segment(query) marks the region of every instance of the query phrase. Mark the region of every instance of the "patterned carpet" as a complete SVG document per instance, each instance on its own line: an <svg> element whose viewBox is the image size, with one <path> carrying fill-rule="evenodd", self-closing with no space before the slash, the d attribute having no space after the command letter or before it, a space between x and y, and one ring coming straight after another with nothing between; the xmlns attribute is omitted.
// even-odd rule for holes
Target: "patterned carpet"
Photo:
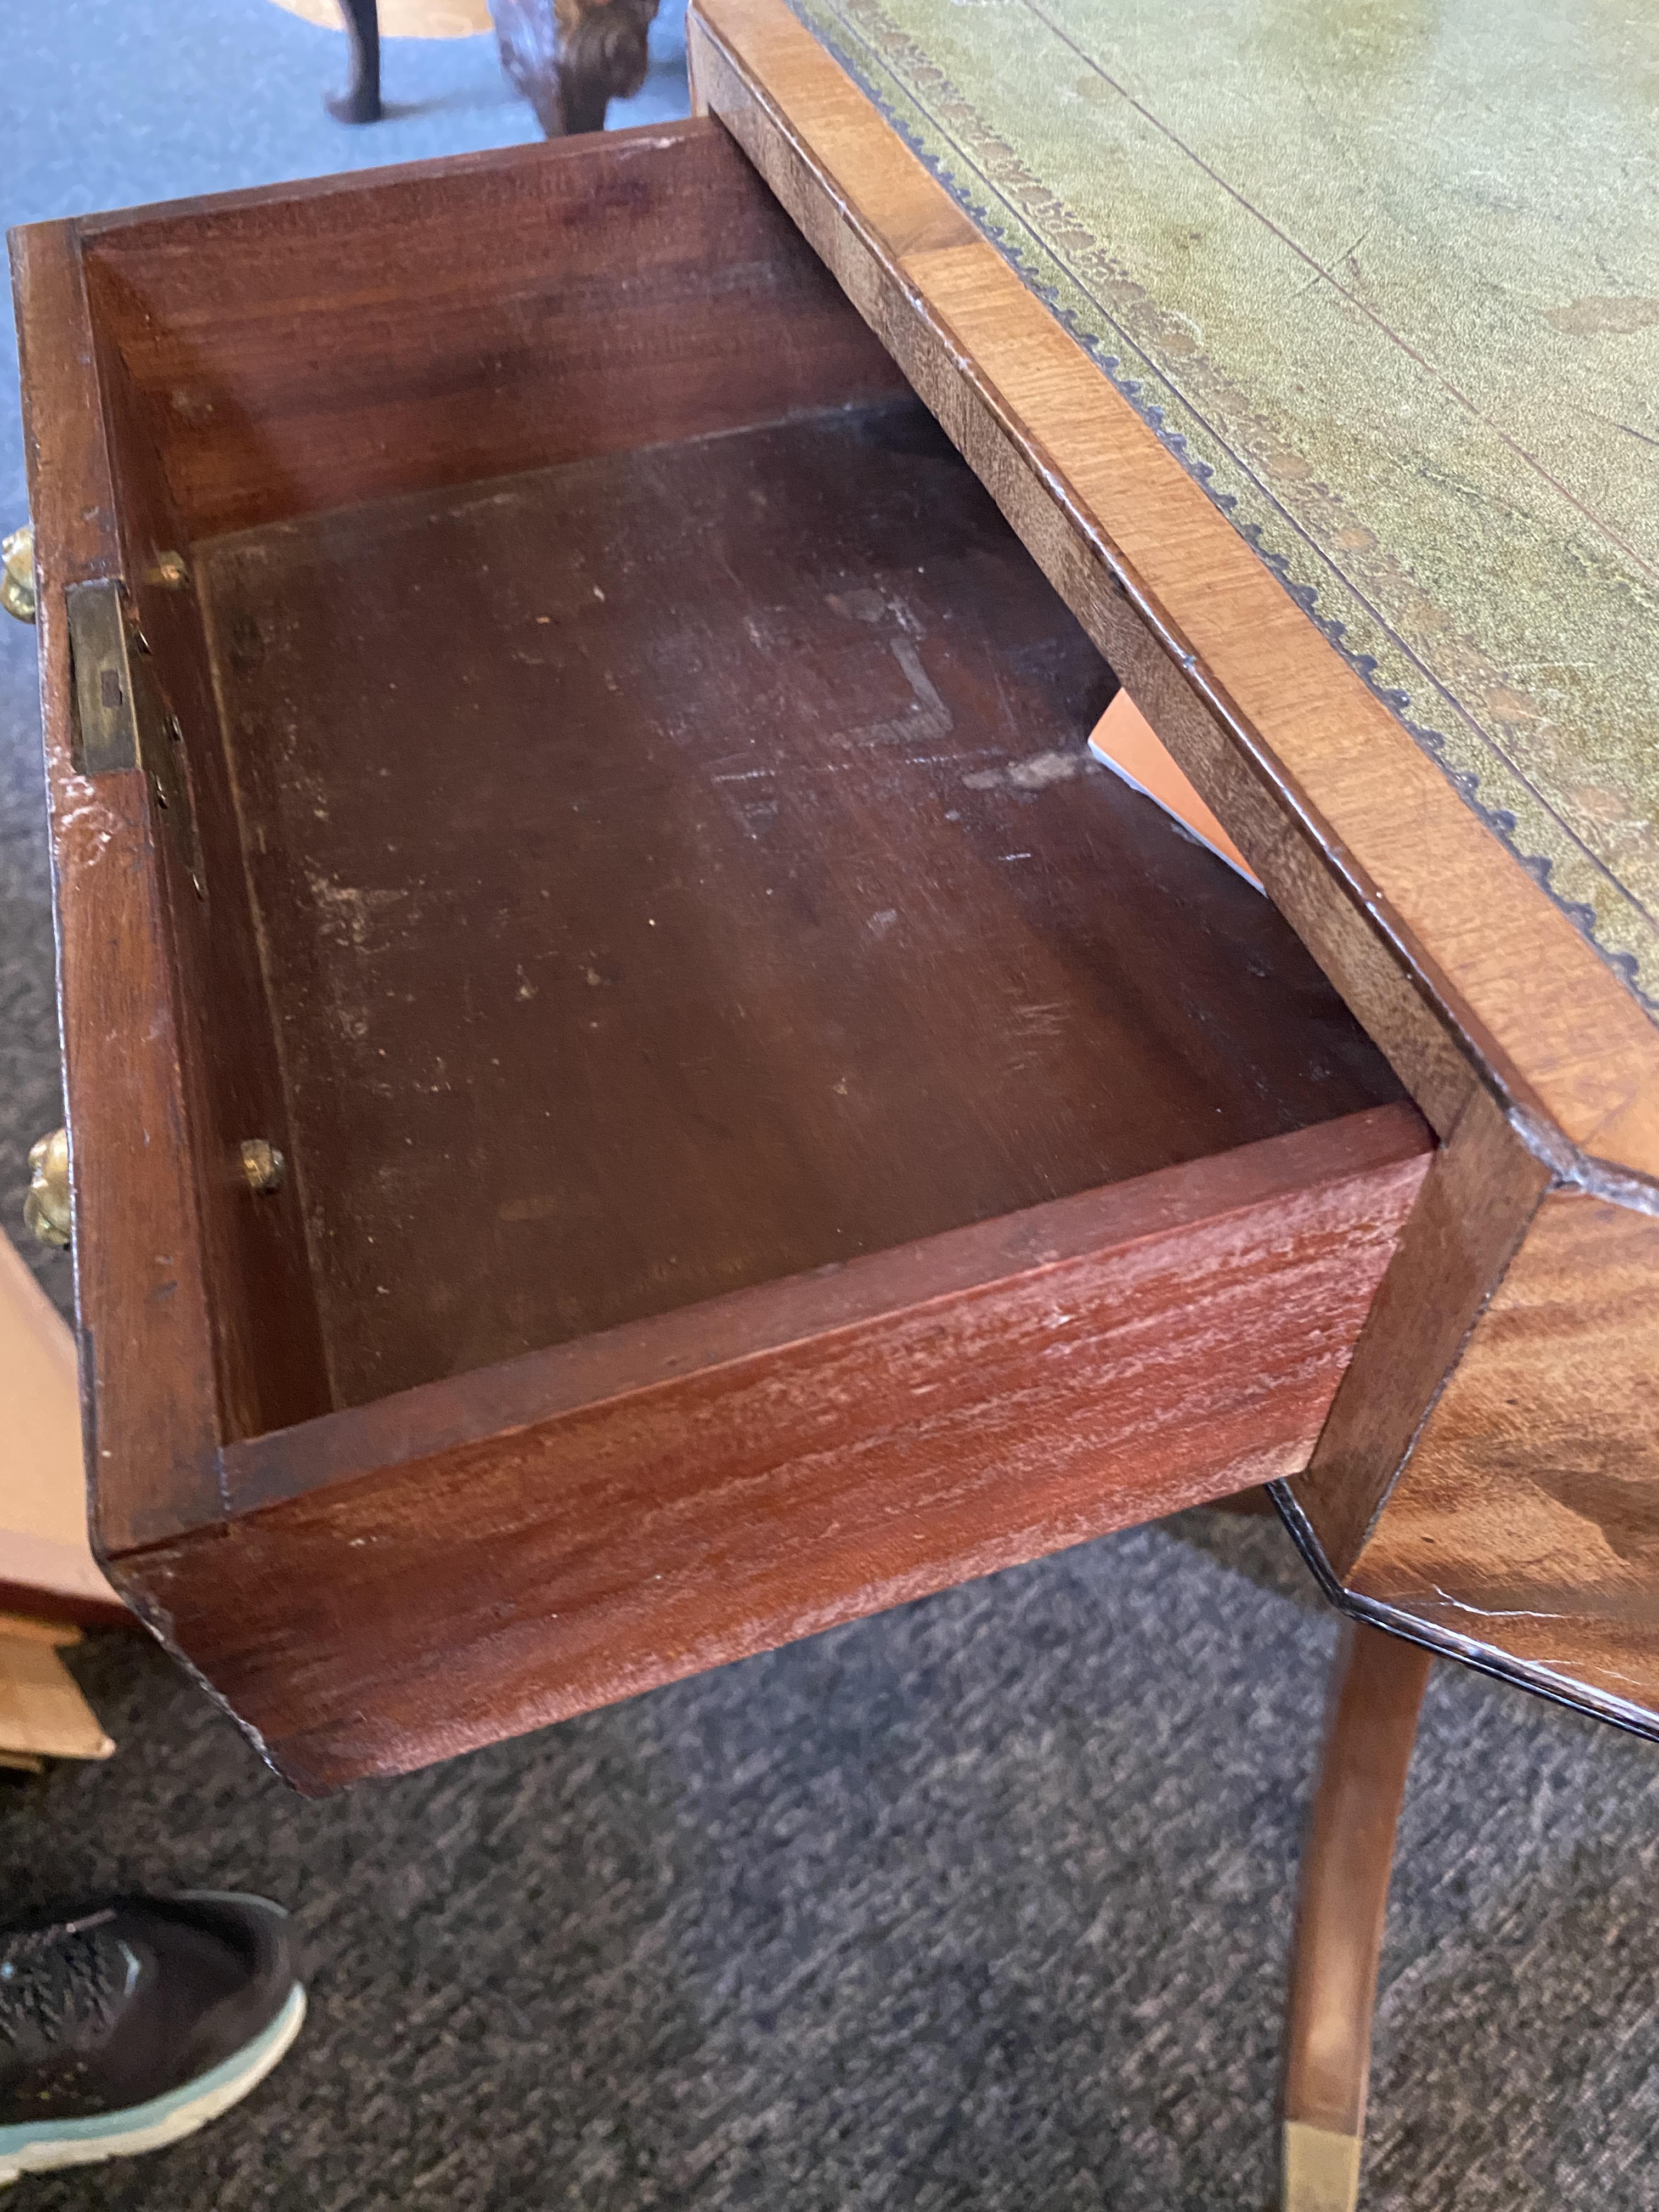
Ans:
<svg viewBox="0 0 1659 2212"><path fill-rule="evenodd" d="M9 1915L85 1887L204 1882L262 1888L295 1906L309 1958L313 2019L293 2057L247 2106L191 2144L108 2172L21 2185L19 2212L95 2206L191 2212L443 2206L447 2212L898 2207L920 2212L1261 2212L1272 2194L1272 2109L1293 1869L1334 1628L1276 1526L1200 1515L1085 1548L409 1779L307 1805L270 1778L230 1725L147 1645L100 1638L76 1662L121 1751L110 1764L0 1789L0 1887ZM1656 2203L1659 2105L1650 2029L1659 1970L1659 1754L1465 1674L1432 1684L1407 1813L1385 1961L1366 2203L1405 2212L1636 2212ZM488 45L392 49L388 94L427 106L354 139L324 122L317 94L339 73L338 41L254 0L199 0L186 16L153 0L53 0L0 26L0 143L28 146L0 183L11 220L521 137L528 116L501 96ZM31 636L0 623L0 1185L12 1220L27 1139L58 1117ZM18 441L9 406L0 411L0 515L22 512ZM669 21L654 112L684 98Z"/></svg>

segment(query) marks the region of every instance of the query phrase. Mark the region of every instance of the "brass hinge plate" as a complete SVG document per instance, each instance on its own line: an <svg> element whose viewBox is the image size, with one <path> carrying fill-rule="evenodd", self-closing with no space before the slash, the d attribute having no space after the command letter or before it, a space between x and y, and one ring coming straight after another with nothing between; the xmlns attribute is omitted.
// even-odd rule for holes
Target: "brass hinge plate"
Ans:
<svg viewBox="0 0 1659 2212"><path fill-rule="evenodd" d="M163 696L119 579L99 579L72 585L65 592L76 714L75 766L88 778L115 770L142 769L157 816L199 896L205 896L201 848L181 726Z"/></svg>

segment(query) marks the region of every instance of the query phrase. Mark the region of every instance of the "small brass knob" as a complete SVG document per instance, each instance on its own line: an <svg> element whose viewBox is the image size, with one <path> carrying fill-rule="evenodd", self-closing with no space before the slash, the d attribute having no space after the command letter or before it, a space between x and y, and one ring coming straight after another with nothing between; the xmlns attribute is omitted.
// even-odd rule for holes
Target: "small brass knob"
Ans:
<svg viewBox="0 0 1659 2212"><path fill-rule="evenodd" d="M67 1132L61 1127L35 1141L28 1155L32 1182L23 1206L26 1224L40 1242L60 1248L70 1243L70 1212Z"/></svg>
<svg viewBox="0 0 1659 2212"><path fill-rule="evenodd" d="M36 592L33 526L26 525L0 539L0 604L15 617L31 623L36 619Z"/></svg>
<svg viewBox="0 0 1659 2212"><path fill-rule="evenodd" d="M243 1139L239 1148L244 1176L249 1188L255 1194L264 1195L275 1193L282 1188L286 1176L286 1161L283 1153L264 1139Z"/></svg>

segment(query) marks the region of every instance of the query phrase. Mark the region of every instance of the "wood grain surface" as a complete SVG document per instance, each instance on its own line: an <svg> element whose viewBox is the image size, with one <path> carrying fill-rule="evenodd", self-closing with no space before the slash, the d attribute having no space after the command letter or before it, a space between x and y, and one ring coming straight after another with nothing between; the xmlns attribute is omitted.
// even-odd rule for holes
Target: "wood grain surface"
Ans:
<svg viewBox="0 0 1659 2212"><path fill-rule="evenodd" d="M211 1516L218 1510L216 1359L156 834L143 777L136 769L88 780L77 775L64 588L75 581L119 573L115 506L77 235L69 223L11 234L39 592L39 630L75 1229L74 1253L94 1540L112 1548Z"/></svg>
<svg viewBox="0 0 1659 2212"><path fill-rule="evenodd" d="M1547 1170L1523 1147L1486 1093L1476 1091L1434 1161L1362 1333L1357 1350L1308 1470L1286 1486L1333 1578L1343 1583L1354 1566L1398 1473L1413 1448L1425 1416L1524 1235L1548 1180Z"/></svg>
<svg viewBox="0 0 1659 2212"><path fill-rule="evenodd" d="M1085 747L1114 678L923 408L909 398L289 521L204 547L200 568L284 1062L335 1402L355 1405L438 1376L1346 1114L1396 1095L1393 1078L1279 917L1090 757Z"/></svg>
<svg viewBox="0 0 1659 2212"><path fill-rule="evenodd" d="M179 1037L197 1212L211 1296L219 1425L230 1436L286 1425L325 1409L331 1400L303 1224L295 1182L252 1204L240 1158L242 1139L261 1139L292 1159L295 1149L242 848L242 833L200 603L178 549L189 542L164 482L136 394L107 325L95 321L98 370L127 611L147 695L160 719L173 719L178 735L160 737L181 763L173 806L152 813L160 833L155 848Z"/></svg>
<svg viewBox="0 0 1659 2212"><path fill-rule="evenodd" d="M725 134L682 124L228 195L90 221L80 228L96 301L141 401L182 526L195 539L417 488L436 489L901 392L903 381Z"/></svg>
<svg viewBox="0 0 1659 2212"><path fill-rule="evenodd" d="M900 391L900 378L727 141L704 127L495 156L21 229L11 238L41 603L40 620L88 1440L98 1537L114 1551L212 1515L221 1438L318 1405L317 1331L295 1268L294 1190L251 1213L232 1145L283 1130L267 1025L236 916L242 891L189 598L157 595L153 575L163 553L190 567L200 529L428 481L698 429ZM64 592L75 581L121 576L134 620L153 626L163 688L177 694L209 862L207 915L180 889L163 824L137 769L78 775ZM589 313L623 247L635 262L626 300ZM270 1309L263 1342L247 1319L250 1297Z"/></svg>
<svg viewBox="0 0 1659 2212"><path fill-rule="evenodd" d="M198 1520L215 1508L218 1442L318 1412L331 1395L300 1212L305 1164L286 1137L286 1103L252 933L242 851L191 572L201 526L504 465L895 393L902 382L724 136L707 129L622 136L594 170L593 147L539 149L404 172L23 229L13 240L41 596L43 691L60 921L60 986L76 1219L76 1257L98 1533L112 1549ZM137 770L78 775L63 591L76 580L118 576L163 702L178 714L206 865L199 898ZM285 1190L253 1206L238 1163L243 1137L274 1142L295 1164ZM632 258L628 303L598 319L588 312L608 254ZM471 246L481 227L497 240L489 274Z"/></svg>
<svg viewBox="0 0 1659 2212"><path fill-rule="evenodd" d="M1659 1304L1652 1287L1659 1260L1659 1220L1584 1194L1555 1189L1543 1197L1522 1246L1486 1308L1347 1577L1349 1588L1387 1619L1403 1618L1442 1649L1470 1656L1499 1651L1516 1676L1651 1733L1659 1732Z"/></svg>
<svg viewBox="0 0 1659 2212"><path fill-rule="evenodd" d="M362 1400L361 1417L417 1440L429 1418L453 1451L504 1456L519 1431L438 1376L672 1319L908 1237L932 1243L1114 1177L1218 1170L1235 1148L1387 1098L1390 1087L1272 917L1073 770L1061 727L1109 683L944 451L921 434L883 458L884 502L813 450L806 418L844 409L869 422L903 390L900 368L1152 720L1434 1123L1452 1141L1333 1420L1301 1522L1320 1522L1353 1599L1477 1659L1639 1720L1656 1701L1639 1479L1625 1475L1587 1516L1550 1487L1598 1438L1645 1469L1652 1428L1652 1034L1572 931L1443 787L1199 490L810 39L770 0L715 0L695 28L702 91L776 191L709 125L279 189L20 233L15 245L41 584L84 1384L99 1539L151 1619L217 1661L228 1609L258 1610L212 1530L325 1524L276 1437L308 1437L344 1495L421 1516L412 1446L386 1468L321 1407ZM64 588L119 574L183 729L205 865L205 912L136 771L78 776L74 761ZM1314 1443L1273 1431L1247 1472L1218 1416L1163 1475L1109 1502L1039 1501L1010 1536L961 1529L833 1601L854 1611L1045 1542L1034 1530L1119 1525L1159 1499L1296 1472ZM620 967L574 959L576 919L620 875L680 900L675 954L630 969L634 1018L586 1061L518 1018L545 983L522 955L556 950L564 1011L625 995ZM808 1021L763 933L720 956L686 882L706 848L750 915L793 840L794 922L825 932ZM459 1723L427 1684L338 1773L593 1695L495 1668ZM396 1013L395 990L428 1002L465 1063L469 1141L393 1172L384 1140L427 1133L414 1114L420 1024ZM476 696L469 652L524 730L556 728L560 702L586 702L580 836L553 836L556 804ZM270 778L259 693L379 732L358 764L420 773L389 798L355 785L347 747ZM650 568L664 515L759 492L733 588ZM597 772L605 668L627 660L633 743L692 777L648 779L660 836L629 844L628 782ZM611 1152L608 1202L628 1218L628 1262L568 1206L568 1266L539 1266L537 1212ZM584 584L580 543L563 549L553 605L547 524L602 539L600 507L629 516L640 570L597 628L617 575ZM235 589L206 591L212 635L157 580L239 532ZM682 1115L728 1129L767 1171L700 1188ZM240 1134L287 1135L292 1183L254 1199L235 1166ZM780 1595L681 1653L754 1648L797 1618ZM940 756L896 783L863 741L915 723ZM380 1224L404 1266L379 1271L343 1226L386 1192ZM719 814L716 774L748 776L764 723L771 795L745 813L741 784ZM884 966L875 918L920 911L910 973ZM675 712L698 695L732 722L735 768ZM535 473L493 574L487 501ZM528 1141L530 1103L579 1151L574 1167ZM674 1018L720 1036L713 1094ZM434 893L428 935L386 918L416 888ZM1583 1378L1589 1346L1622 1395L1610 1419ZM1522 1572L1509 1522L1551 1521ZM223 1652L256 1701L276 1693L257 1664ZM412 970L376 997L375 964L389 946ZM1514 1360L1507 1314L1528 1313L1533 1357ZM443 1304L452 1256L471 1272L464 1305ZM421 832L437 876L388 849ZM403 581L382 607L365 583L388 563ZM732 1047L753 988L763 1036ZM854 1101L858 1065L880 1065L875 1102ZM273 1614L257 1650L294 1659Z"/></svg>
<svg viewBox="0 0 1659 2212"><path fill-rule="evenodd" d="M1423 1170L1427 1139L1416 1113L1400 1103L732 1297L341 1413L226 1453L231 1520L120 1562L121 1581L219 1689L283 1771L307 1791L419 1765L1286 1471L1306 1457Z"/></svg>

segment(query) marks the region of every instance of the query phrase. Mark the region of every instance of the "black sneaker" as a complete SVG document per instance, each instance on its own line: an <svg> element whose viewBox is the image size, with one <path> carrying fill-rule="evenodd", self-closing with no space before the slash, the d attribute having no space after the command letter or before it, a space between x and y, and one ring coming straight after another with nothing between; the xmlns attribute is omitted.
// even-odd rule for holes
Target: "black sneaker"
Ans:
<svg viewBox="0 0 1659 2212"><path fill-rule="evenodd" d="M120 1899L66 1922L0 1936L0 2186L25 2173L106 2160L161 2147L188 2135L246 2095L278 2063L295 2039L306 2012L282 1907L258 1897L203 1891L171 1897Z"/></svg>

